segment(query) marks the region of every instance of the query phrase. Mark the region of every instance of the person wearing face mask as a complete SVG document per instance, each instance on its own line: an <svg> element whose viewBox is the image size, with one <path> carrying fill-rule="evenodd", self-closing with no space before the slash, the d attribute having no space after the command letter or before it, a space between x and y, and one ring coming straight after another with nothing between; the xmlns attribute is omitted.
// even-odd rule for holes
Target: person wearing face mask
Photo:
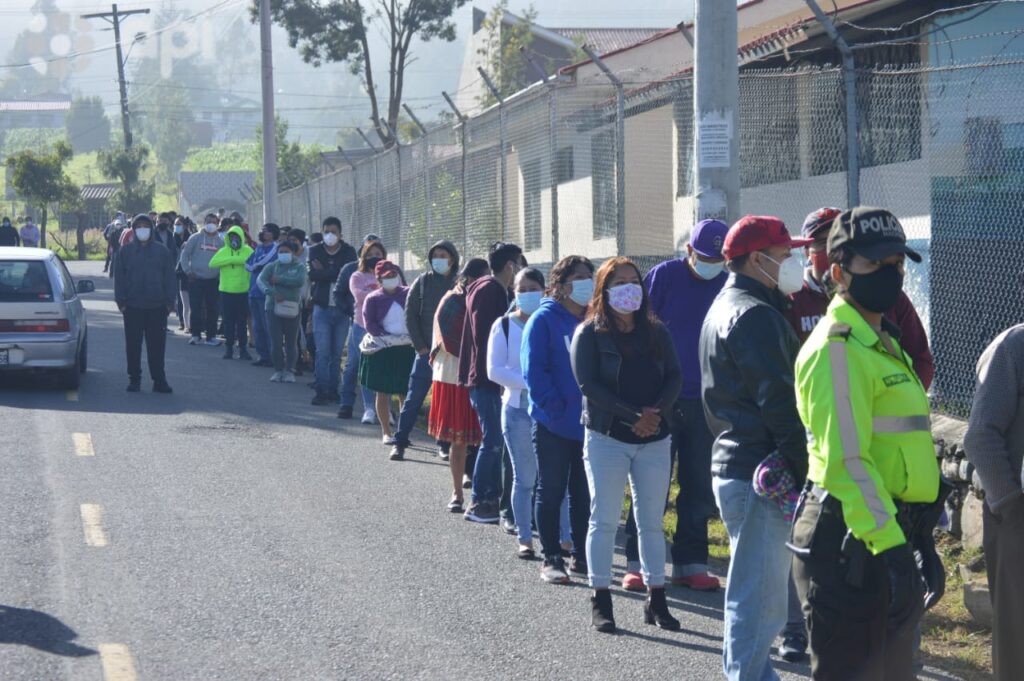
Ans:
<svg viewBox="0 0 1024 681"><path fill-rule="evenodd" d="M364 245L356 270L350 277L349 284L354 303L353 326L352 336L356 339L356 352L350 356L351 360L361 364L361 353L358 345L367 333L363 316L363 305L367 295L380 288L374 272L377 264L387 258L387 251L380 241L367 241ZM367 425L377 424L376 399L371 391L362 386L362 392L364 400L364 412L360 423ZM354 341L350 341L349 345L350 351Z"/></svg>
<svg viewBox="0 0 1024 681"><path fill-rule="evenodd" d="M410 437L423 403L432 386L432 370L430 358L434 320L441 298L455 286L459 269L459 254L453 243L443 240L433 245L428 253L429 270L418 277L411 286L405 311L407 327L417 354L409 379L407 394L398 422L391 458L401 459L410 443ZM447 457L449 442L442 439L437 442L439 452Z"/></svg>
<svg viewBox="0 0 1024 681"><path fill-rule="evenodd" d="M592 625L598 632L611 633L616 629L610 592L615 536L621 514L623 486L629 481L639 532L639 550L648 596L644 609L644 621L668 630L678 630L681 624L669 612L665 596L665 545L662 527L664 500L668 493L672 463L670 436L674 405L682 385L682 374L671 334L649 311L649 298L636 265L625 257L615 257L605 261L596 273L596 291L585 322L575 331L571 350L572 368L583 397L583 421L586 426L584 461L591 499L591 514L587 539L588 577L592 590Z"/></svg>
<svg viewBox="0 0 1024 681"><path fill-rule="evenodd" d="M544 559L541 569L541 580L553 584L568 584L570 580L563 556L564 549L559 540L559 523L560 509L567 492L569 496L569 514L572 542L570 571L582 575L588 574L585 546L590 510L590 497L583 460L582 394L571 368L569 347L574 332L586 313L594 292L594 267L590 260L581 256L567 256L553 266L549 275L547 294L524 328L521 355L521 364L528 394L529 414L533 421L533 445L538 468L535 514Z"/></svg>
<svg viewBox="0 0 1024 681"><path fill-rule="evenodd" d="M186 218L176 217L173 227L173 237L179 257L175 259L175 273L178 283L179 290L176 305L176 309L179 320L179 330L189 333L188 327L191 311L188 293L188 279L180 265L180 253L190 235L186 225Z"/></svg>
<svg viewBox="0 0 1024 681"><path fill-rule="evenodd" d="M376 410L379 415L383 441L387 444L392 440L393 424L389 418L391 397L396 396L404 397L415 354L405 321L404 309L409 291L400 268L390 260L382 260L374 267L374 273L379 285L378 289L367 295L363 303L362 314L367 333L361 344L360 383L376 394Z"/></svg>
<svg viewBox="0 0 1024 681"><path fill-rule="evenodd" d="M521 366L523 329L532 314L539 309L545 285L543 274L535 268L527 267L517 274L513 290L515 295L514 309L501 317L492 325L488 344L487 367L489 378L502 387L502 403L501 424L506 447L510 455L513 476L511 494L511 505L516 522L518 542L518 558L531 561L535 556L532 537L534 492L537 476L537 465L532 443L532 422L528 412L528 394Z"/></svg>
<svg viewBox="0 0 1024 681"><path fill-rule="evenodd" d="M177 262L180 250L174 237L173 226L174 215L169 212L164 212L159 214L156 224L154 236L155 240L165 246L171 254L175 262Z"/></svg>
<svg viewBox="0 0 1024 681"><path fill-rule="evenodd" d="M355 249L341 238L341 221L335 217L326 217L322 224L322 243L309 248L309 278L312 286L313 330L315 345L315 394L312 405L340 404L340 376L342 355L352 322L336 305L332 289L343 266L357 259Z"/></svg>
<svg viewBox="0 0 1024 681"><path fill-rule="evenodd" d="M225 243L218 233L217 215L211 213L205 216L203 229L192 235L183 246L179 260L181 269L189 281L189 296L191 311L189 324L191 331L190 345L198 345L205 330L207 346L219 346L222 341L216 337L219 314L219 270L210 266L210 261Z"/></svg>
<svg viewBox="0 0 1024 681"><path fill-rule="evenodd" d="M731 276L707 312L699 340L702 397L706 419L715 439L712 451L712 483L715 499L729 536L731 556L725 595L723 669L729 680L777 678L769 659L771 645L786 620L789 554L785 544L789 525L779 504L754 492L754 473L766 459L780 459L798 486L803 484L807 468L806 434L797 412L792 372L800 341L783 315L787 297L802 286L802 268L791 250L809 244L807 240L793 240L781 219L764 216L744 216L728 230L723 250Z"/></svg>
<svg viewBox="0 0 1024 681"><path fill-rule="evenodd" d="M806 428L810 461L807 483L792 527L793 575L809 626L814 679L914 679L915 630L925 609L939 600L944 589L944 576L932 534L950 487L942 482L931 436L929 399L907 353L900 347L898 329L884 317L900 298L907 258L919 264L921 256L907 246L904 230L895 216L884 209L863 206L844 211L834 219L827 241L830 276L836 287L836 295L798 355L795 373L798 412Z"/></svg>
<svg viewBox="0 0 1024 681"><path fill-rule="evenodd" d="M364 408L372 410L375 400L373 393L358 385L359 345L365 333L365 329L355 321L358 313L361 320L361 304L365 295L360 299L358 308L350 284L353 276L363 263L363 254L368 248L382 260L385 256L376 234L368 234L364 239L359 251L359 259L343 266L333 287L332 294L336 307L353 322L347 340L346 359L341 380L341 399L337 417L341 419L352 419L357 386L361 390ZM371 275L376 262L364 269Z"/></svg>
<svg viewBox="0 0 1024 681"><path fill-rule="evenodd" d="M244 266L251 276L248 299L256 352L259 360L253 362L253 366L268 367L272 365L271 356L269 321L266 310L266 296L259 284L259 277L264 268L277 258L280 227L274 223L266 223L259 234L260 242Z"/></svg>
<svg viewBox="0 0 1024 681"><path fill-rule="evenodd" d="M234 359L234 347L236 340L239 351L238 359L251 361L253 357L248 353L247 334L248 293L250 285L250 276L244 265L254 251L245 243L243 230L236 225L228 229L225 243L210 261L209 266L220 271L219 282L226 346L223 359Z"/></svg>
<svg viewBox="0 0 1024 681"><path fill-rule="evenodd" d="M459 355L459 384L469 388L471 401L479 417L483 439L474 466L472 486L472 500L464 515L465 520L481 523L498 523L501 518L501 504L503 492L503 474L504 445L501 430L501 388L487 377L487 345L493 323L507 311L511 300L509 292L517 272L526 265L521 248L514 244L499 242L491 246L488 259L492 274L478 279L467 289L466 302L467 313ZM508 512L505 518L506 529L515 527ZM508 464L508 488L511 486L511 463Z"/></svg>
<svg viewBox="0 0 1024 681"><path fill-rule="evenodd" d="M129 379L128 392L139 392L141 385L141 357L143 341L146 346L149 373L153 381L153 391L159 393L171 393L173 389L167 384L164 359L165 354L167 317L174 309L174 302L177 291L174 273L174 261L166 248L156 241L152 221L144 214L133 219L132 227L136 238L120 249L113 262L115 301L123 316L127 364Z"/></svg>
<svg viewBox="0 0 1024 681"><path fill-rule="evenodd" d="M269 379L273 382L295 383L295 370L297 358L297 341L300 322L300 306L302 290L307 280L306 264L296 256L299 247L296 241L287 238L278 247L274 260L265 265L258 276L257 283L264 294L265 315L268 322L268 337L271 347L272 365L275 371Z"/></svg>
<svg viewBox="0 0 1024 681"><path fill-rule="evenodd" d="M14 228L9 218L5 216L0 224L0 246L16 247L20 246L21 242L17 229Z"/></svg>
<svg viewBox="0 0 1024 681"><path fill-rule="evenodd" d="M464 496L463 485L468 449L479 447L482 437L478 416L472 406L468 390L458 383L459 355L465 318L465 291L472 283L490 272L487 260L475 258L467 262L460 274L455 287L444 295L439 303L434 322L432 348L430 354L433 378L433 391L428 419L428 435L450 443L449 467L453 484L453 493L447 508L451 513L463 513Z"/></svg>
<svg viewBox="0 0 1024 681"><path fill-rule="evenodd" d="M722 252L728 226L717 220L703 220L692 231L685 258L669 260L654 267L643 280L650 297L651 311L667 328L672 337L678 361L682 367L683 384L673 410L671 441L679 490L675 503L677 520L672 542L672 580L674 584L705 591L718 590L719 580L708 572L708 520L715 512L715 503L711 479L711 452L713 439L704 416L700 396L700 366L698 350L700 330L708 310L727 280ZM627 572L623 579L623 589L643 591L634 514L631 510L626 527L626 548Z"/></svg>

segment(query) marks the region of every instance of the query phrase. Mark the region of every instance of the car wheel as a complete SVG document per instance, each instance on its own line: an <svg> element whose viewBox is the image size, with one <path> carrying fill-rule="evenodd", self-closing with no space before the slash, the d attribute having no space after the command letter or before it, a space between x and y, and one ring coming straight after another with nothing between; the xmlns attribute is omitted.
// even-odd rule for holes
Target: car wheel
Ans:
<svg viewBox="0 0 1024 681"><path fill-rule="evenodd" d="M81 363L80 358L76 358L75 364L70 368L61 370L59 376L60 387L66 390L77 390L80 385L81 372L80 369Z"/></svg>
<svg viewBox="0 0 1024 681"><path fill-rule="evenodd" d="M82 345L79 356L78 369L79 373L83 374L87 372L88 350L88 343L87 339L84 339Z"/></svg>

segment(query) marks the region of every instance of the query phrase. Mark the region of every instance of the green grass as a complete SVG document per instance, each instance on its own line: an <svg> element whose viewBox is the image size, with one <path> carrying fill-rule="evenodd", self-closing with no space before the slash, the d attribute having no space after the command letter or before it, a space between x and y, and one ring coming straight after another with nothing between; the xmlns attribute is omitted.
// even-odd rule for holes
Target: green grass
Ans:
<svg viewBox="0 0 1024 681"><path fill-rule="evenodd" d="M235 142L215 144L207 148L196 148L191 150L181 170L190 172L201 171L259 171L261 167L260 160L257 156L258 145L254 142Z"/></svg>

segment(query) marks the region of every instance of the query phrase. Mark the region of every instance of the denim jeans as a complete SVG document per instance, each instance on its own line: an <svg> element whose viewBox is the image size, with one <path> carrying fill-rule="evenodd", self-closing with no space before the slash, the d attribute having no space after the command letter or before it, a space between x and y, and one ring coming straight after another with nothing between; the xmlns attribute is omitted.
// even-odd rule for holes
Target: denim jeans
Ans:
<svg viewBox="0 0 1024 681"><path fill-rule="evenodd" d="M679 485L679 493L675 501L677 521L672 540L673 577L682 577L706 573L708 569L708 520L715 512L715 503L711 480L711 453L713 437L707 425L700 399L681 400L675 404L675 420L673 424L671 441L672 451L676 459L676 478ZM626 561L634 565L639 560L635 520L631 510L626 526Z"/></svg>
<svg viewBox="0 0 1024 681"><path fill-rule="evenodd" d="M535 514L544 560L551 561L562 558L562 550L559 540L559 524L561 507L568 493L570 527L573 544L572 555L578 559L584 559L587 531L590 513L590 496L583 459L583 442L560 437L535 421L533 425L533 443L538 465L538 479Z"/></svg>
<svg viewBox="0 0 1024 681"><path fill-rule="evenodd" d="M788 595L787 586L792 555L786 546L790 528L778 505L757 495L750 480L726 479L715 476L713 480L714 494L730 540L731 559L725 596L723 668L729 681L773 681L779 679L768 660L771 646L786 620Z"/></svg>
<svg viewBox="0 0 1024 681"><path fill-rule="evenodd" d="M482 433L482 440L477 456L472 478L472 502L493 501L497 503L501 495L501 466L504 446L501 427L501 393L497 388L488 386L470 388L470 400L479 417Z"/></svg>
<svg viewBox="0 0 1024 681"><path fill-rule="evenodd" d="M315 386L318 393L332 394L338 392L340 381L340 366L343 350L347 341L351 319L336 307L313 306L313 326L316 349L315 364Z"/></svg>
<svg viewBox="0 0 1024 681"><path fill-rule="evenodd" d="M417 353L409 378L408 392L398 420L398 426L395 436L396 445L403 447L408 447L410 443L409 438L417 420L424 401L431 388L433 375L429 357Z"/></svg>
<svg viewBox="0 0 1024 681"><path fill-rule="evenodd" d="M269 326L269 322L265 308L266 298L259 298L250 296L248 300L252 322L253 338L255 344L255 348L260 360L267 361L271 361L271 348Z"/></svg>
<svg viewBox="0 0 1024 681"><path fill-rule="evenodd" d="M507 450L510 456L513 478L510 486L511 508L517 525L519 542L524 544L532 542L534 495L538 475L537 468L537 461L532 442L532 430L533 422L525 408L520 408L505 404L502 411L502 429ZM569 527L568 498L567 494L560 510L560 538L562 542L572 541Z"/></svg>
<svg viewBox="0 0 1024 681"><path fill-rule="evenodd" d="M665 581L665 544L662 527L664 500L668 492L671 475L671 444L668 438L645 444L625 443L598 432L587 430L584 448L584 461L591 500L589 526L586 548L591 588L607 588L611 585L615 537L622 509L622 490L628 478L638 526L640 559L644 581L649 587L662 587Z"/></svg>
<svg viewBox="0 0 1024 681"><path fill-rule="evenodd" d="M358 371L361 355L359 347L360 343L367 332L363 327L353 323L348 338L346 362L341 383L340 398L340 406L354 407L355 401L355 390L358 383ZM364 387L360 386L364 409L375 409L375 393Z"/></svg>

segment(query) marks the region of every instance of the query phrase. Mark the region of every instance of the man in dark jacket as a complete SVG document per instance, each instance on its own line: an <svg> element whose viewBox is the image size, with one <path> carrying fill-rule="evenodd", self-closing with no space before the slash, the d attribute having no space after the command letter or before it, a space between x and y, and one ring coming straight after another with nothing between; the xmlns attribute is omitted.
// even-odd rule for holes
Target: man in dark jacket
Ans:
<svg viewBox="0 0 1024 681"><path fill-rule="evenodd" d="M492 273L475 281L467 290L466 303L466 318L460 350L459 383L469 388L471 401L480 419L483 438L473 471L472 502L465 512L465 519L481 523L497 523L499 519L499 507L502 494L502 465L504 445L501 429L501 388L488 378L486 363L487 347L492 326L507 310L510 303L510 291L517 272L527 264L519 246L499 242L492 247L488 258Z"/></svg>
<svg viewBox="0 0 1024 681"><path fill-rule="evenodd" d="M356 259L355 249L341 238L341 223L337 217L326 217L322 224L323 241L309 249L309 275L313 305L313 327L316 351L315 362L315 394L312 405L323 405L340 402L339 386L341 358L351 325L351 319L336 306L332 290L342 267Z"/></svg>
<svg viewBox="0 0 1024 681"><path fill-rule="evenodd" d="M795 405L794 366L800 343L783 314L787 296L800 289L802 278L801 266L791 250L809 242L792 240L782 221L772 217L746 216L729 229L723 251L732 275L710 308L702 327L699 346L704 412L715 440L712 453L713 491L729 536L732 556L725 595L724 668L727 678L774 679L769 660L770 646L786 620L788 575L791 557L786 547L789 526L776 502L756 495L752 482L756 468L774 452L783 458L797 484L802 486L807 470L806 434Z"/></svg>
<svg viewBox="0 0 1024 681"><path fill-rule="evenodd" d="M164 364L167 316L174 310L178 287L174 272L174 262L168 250L155 239L153 222L144 213L133 220L134 239L119 250L113 264L115 301L123 316L129 379L128 392L139 392L141 383L141 355L143 340L146 346L149 371L154 384L153 392L172 393L171 387L167 383Z"/></svg>
<svg viewBox="0 0 1024 681"><path fill-rule="evenodd" d="M337 416L341 419L352 419L355 400L355 391L358 384L359 344L366 331L350 323L350 331L348 336L345 367L342 373L340 394L341 399ZM359 261L354 260L341 268L333 290L333 296L335 304L349 320L353 320L355 311L355 301L350 285L352 274L358 269ZM363 386L359 385L365 409L372 409L375 402L374 393ZM362 258L364 248L373 243L380 244L380 237L372 233L366 235L357 255Z"/></svg>
<svg viewBox="0 0 1024 681"><path fill-rule="evenodd" d="M20 246L20 237L17 230L13 226L8 217L4 217L0 226L0 246L6 246L15 247Z"/></svg>
<svg viewBox="0 0 1024 681"><path fill-rule="evenodd" d="M173 232L174 214L170 212L165 212L159 214L154 235L156 242L162 244L170 253L176 265L180 254Z"/></svg>
<svg viewBox="0 0 1024 681"><path fill-rule="evenodd" d="M410 376L407 396L402 408L390 458L399 461L410 443L409 437L418 417L419 411L432 385L432 370L429 358L433 343L433 323L435 314L442 297L455 286L459 269L459 255L453 243L443 240L433 245L427 255L426 265L430 268L415 280L409 292L405 309L405 319L414 348L417 354ZM439 447L445 452L448 443L438 442Z"/></svg>

